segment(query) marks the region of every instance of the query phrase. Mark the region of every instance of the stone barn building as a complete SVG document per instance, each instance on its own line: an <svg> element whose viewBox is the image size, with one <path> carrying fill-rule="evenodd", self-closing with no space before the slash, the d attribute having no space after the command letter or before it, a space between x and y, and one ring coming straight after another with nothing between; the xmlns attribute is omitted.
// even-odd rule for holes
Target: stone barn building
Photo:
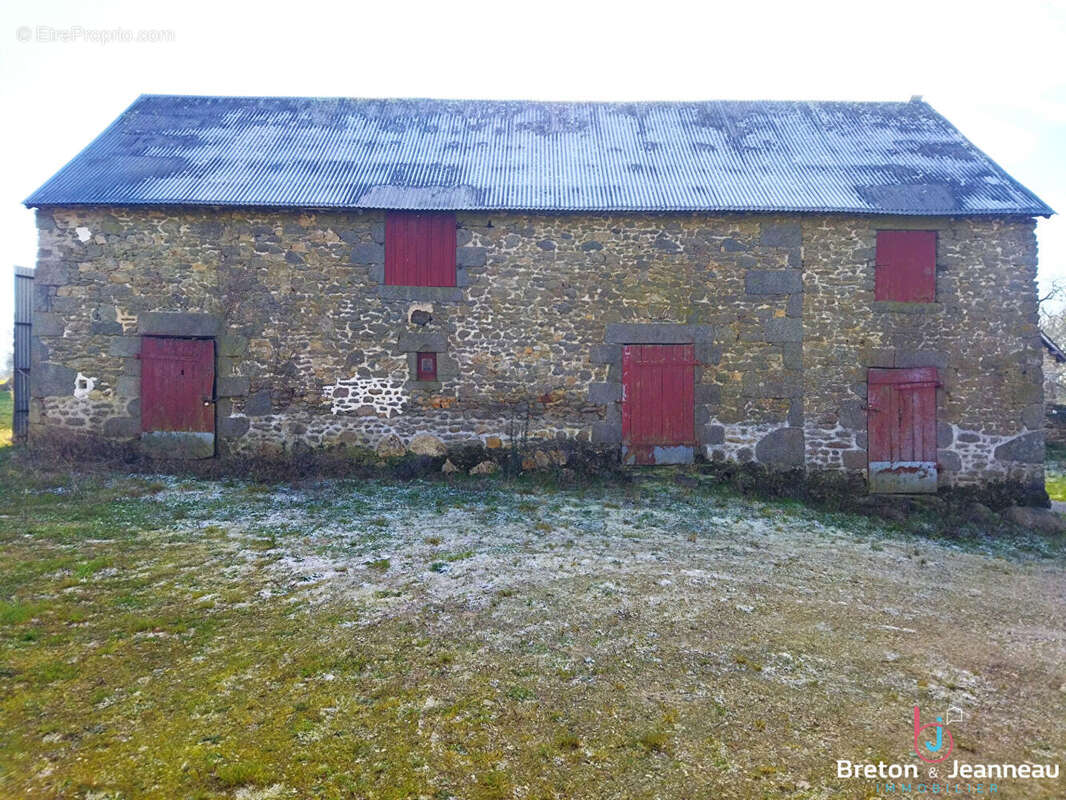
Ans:
<svg viewBox="0 0 1066 800"><path fill-rule="evenodd" d="M1041 483L1044 448L1041 343L1037 327L1035 218L1053 213L919 98L903 103L769 102L573 103L144 96L25 202L36 209L41 249L36 270L30 442L79 434L135 442L151 453L184 457L273 453L335 445L437 448L476 439L489 448L504 446L519 420L533 440L578 442L614 449L627 464L678 463L700 458L863 475L872 491L923 491L1002 480Z"/></svg>

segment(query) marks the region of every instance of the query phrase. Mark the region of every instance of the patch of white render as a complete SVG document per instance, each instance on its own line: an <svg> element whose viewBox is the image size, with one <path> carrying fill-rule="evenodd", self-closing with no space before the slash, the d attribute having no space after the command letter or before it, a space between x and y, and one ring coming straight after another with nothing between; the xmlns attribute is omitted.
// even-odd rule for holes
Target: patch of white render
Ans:
<svg viewBox="0 0 1066 800"><path fill-rule="evenodd" d="M116 321L123 326L123 334L135 333L137 329L138 321L137 315L131 314L116 306Z"/></svg>
<svg viewBox="0 0 1066 800"><path fill-rule="evenodd" d="M995 449L1002 444L1017 438L1024 434L1002 436L989 434L978 431L961 428L951 424L953 434L951 447L946 448L956 453L961 459L961 473L982 472L991 471L1008 473L1011 462L998 461L994 456ZM976 441L960 441L960 436L965 436Z"/></svg>
<svg viewBox="0 0 1066 800"><path fill-rule="evenodd" d="M324 396L332 401L331 410L333 414L353 412L365 406L371 406L378 415L390 417L395 413L399 414L410 398L405 389L405 381L391 378L352 378L338 380L334 385L324 387L323 392Z"/></svg>
<svg viewBox="0 0 1066 800"><path fill-rule="evenodd" d="M785 426L780 423L725 423L713 418L710 424L723 427L725 431L723 443L705 445L705 453L707 458L714 460L723 460L732 461L753 460L755 447L760 440L770 433ZM741 460L739 453L746 448L751 451L751 457Z"/></svg>
<svg viewBox="0 0 1066 800"><path fill-rule="evenodd" d="M80 227L76 227L75 232L79 240L84 243L90 240L92 236L92 234L89 228L82 226L78 226Z"/></svg>
<svg viewBox="0 0 1066 800"><path fill-rule="evenodd" d="M84 399L88 397L95 387L96 382L96 378L86 376L79 372L76 377L74 385L73 396L79 399Z"/></svg>
<svg viewBox="0 0 1066 800"><path fill-rule="evenodd" d="M840 470L844 469L843 453L848 450L863 449L856 441L856 431L837 423L832 428L822 425L812 424L804 426L804 432L806 460L827 469ZM847 448L825 446L831 442L837 443L842 442L849 444Z"/></svg>

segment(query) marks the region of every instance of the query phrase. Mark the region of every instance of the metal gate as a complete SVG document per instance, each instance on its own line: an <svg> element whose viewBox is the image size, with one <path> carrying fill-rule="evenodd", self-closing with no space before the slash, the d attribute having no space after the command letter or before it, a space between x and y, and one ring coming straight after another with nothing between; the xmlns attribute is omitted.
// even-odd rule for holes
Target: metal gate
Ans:
<svg viewBox="0 0 1066 800"><path fill-rule="evenodd" d="M690 344L668 345L626 345L623 350L623 384L622 405L623 459L626 464L669 464L692 463L695 449L694 416L694 346Z"/></svg>
<svg viewBox="0 0 1066 800"><path fill-rule="evenodd" d="M33 287L34 273L32 269L21 267L15 267L14 276L14 342L13 363L14 369L13 382L14 386L13 437L16 442L24 441L28 432L30 389L31 346L33 302Z"/></svg>
<svg viewBox="0 0 1066 800"><path fill-rule="evenodd" d="M869 487L871 492L890 493L937 492L937 476L936 389L938 385L937 371L933 368L910 369L870 369L868 379Z"/></svg>

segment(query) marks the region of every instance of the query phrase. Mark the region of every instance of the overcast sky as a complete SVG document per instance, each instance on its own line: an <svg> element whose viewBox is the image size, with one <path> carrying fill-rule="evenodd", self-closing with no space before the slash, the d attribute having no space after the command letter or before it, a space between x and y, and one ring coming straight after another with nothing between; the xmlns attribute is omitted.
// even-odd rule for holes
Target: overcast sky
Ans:
<svg viewBox="0 0 1066 800"><path fill-rule="evenodd" d="M1002 166L1054 208L1066 211L1066 83L1062 57L1066 38L1066 2L848 2L717 3L706 0L638 4L496 0L489 2L450 2L242 3L49 2L45 0L7 0L0 9L0 94L4 111L0 212L0 369L11 346L12 265L33 265L36 247L33 216L20 202L79 151L141 93L590 100L795 99L830 100L906 100L919 93ZM1066 279L1066 223L1058 217L1039 223L1041 280ZM103 41L115 28L136 39L140 31L163 31L161 42ZM69 33L76 41L47 41L41 27Z"/></svg>

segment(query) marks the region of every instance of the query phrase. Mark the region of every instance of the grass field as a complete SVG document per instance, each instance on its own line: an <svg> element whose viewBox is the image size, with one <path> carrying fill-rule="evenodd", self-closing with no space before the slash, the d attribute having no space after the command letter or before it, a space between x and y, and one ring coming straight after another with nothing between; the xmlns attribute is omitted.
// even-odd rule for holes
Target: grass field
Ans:
<svg viewBox="0 0 1066 800"><path fill-rule="evenodd" d="M1066 501L1066 447L1049 442L1047 449L1045 488L1052 500Z"/></svg>
<svg viewBox="0 0 1066 800"><path fill-rule="evenodd" d="M11 391L0 391L0 448L10 444L12 433L13 397Z"/></svg>
<svg viewBox="0 0 1066 800"><path fill-rule="evenodd" d="M836 778L835 759L911 763L912 705L934 714L953 706L964 718L951 725L961 760L1066 762L1066 560L1062 541L1024 535L988 537L976 529L938 540L880 521L746 499L704 482L680 486L666 476L629 485L563 489L522 481L411 482L337 481L281 486L107 473L41 472L22 468L6 448L0 457L0 797L141 798L570 798L601 797L825 798L874 796L874 782ZM1000 790L1008 797L1061 798L1062 781L1032 781Z"/></svg>

